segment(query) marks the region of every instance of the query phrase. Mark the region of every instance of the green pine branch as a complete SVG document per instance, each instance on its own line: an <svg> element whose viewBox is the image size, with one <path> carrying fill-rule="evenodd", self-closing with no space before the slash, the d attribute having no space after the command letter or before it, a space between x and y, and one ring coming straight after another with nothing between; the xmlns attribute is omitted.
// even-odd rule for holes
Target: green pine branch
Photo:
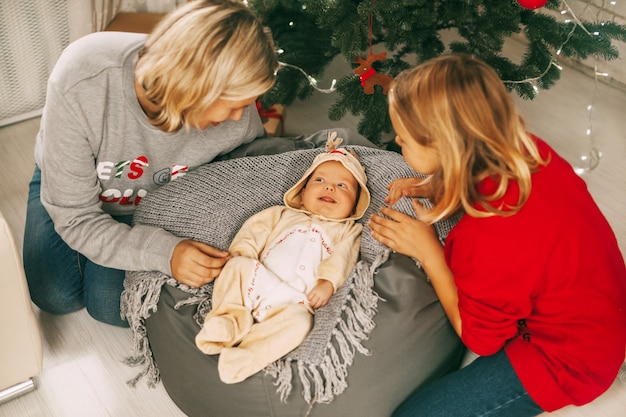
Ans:
<svg viewBox="0 0 626 417"><path fill-rule="evenodd" d="M626 27L612 22L582 22L584 28L557 19L538 10L534 11L524 9L514 0L250 0L250 4L263 18L272 31L277 44L284 51L280 56L281 61L298 66L315 78L320 75L336 55L340 54L351 64L357 56L365 57L372 46L383 47L388 52L386 61L373 64L376 70L393 77L406 68L449 51L468 53L481 58L497 71L509 89L524 98L531 99L536 95L535 89L549 89L559 80L560 70L553 64L557 51L564 57L581 60L593 57L603 60L611 60L619 57L614 41L626 41ZM330 120L339 120L349 113L360 117L359 132L380 145L384 133L392 130L387 109L387 98L378 85L370 96L364 93L358 77L351 74L338 81L337 100L329 109ZM277 85L263 98L265 103L290 105L296 98L307 99L314 91L305 75L292 68L279 70ZM512 39L524 45L525 50L521 57L507 57L503 51L507 41ZM557 10L562 2L558 0L549 0L545 8Z"/></svg>

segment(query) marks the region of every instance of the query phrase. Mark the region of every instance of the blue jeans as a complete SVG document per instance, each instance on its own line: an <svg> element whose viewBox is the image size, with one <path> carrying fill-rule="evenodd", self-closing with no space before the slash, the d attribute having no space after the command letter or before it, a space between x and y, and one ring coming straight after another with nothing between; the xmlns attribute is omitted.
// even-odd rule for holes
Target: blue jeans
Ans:
<svg viewBox="0 0 626 417"><path fill-rule="evenodd" d="M480 416L499 417L527 417L539 415L544 411L531 399L519 380L505 352L501 350L498 354L478 358L468 366L447 375L429 384L410 395L394 412L393 417L476 417Z"/></svg>
<svg viewBox="0 0 626 417"><path fill-rule="evenodd" d="M40 170L36 166L29 188L23 251L24 268L32 301L43 311L53 314L64 314L76 311L84 307L92 317L99 321L113 325L127 327L128 322L120 318L120 298L126 271L103 267L92 262L78 252L70 248L55 231L53 222L40 200ZM117 220L130 225L132 221L132 215L113 217Z"/></svg>

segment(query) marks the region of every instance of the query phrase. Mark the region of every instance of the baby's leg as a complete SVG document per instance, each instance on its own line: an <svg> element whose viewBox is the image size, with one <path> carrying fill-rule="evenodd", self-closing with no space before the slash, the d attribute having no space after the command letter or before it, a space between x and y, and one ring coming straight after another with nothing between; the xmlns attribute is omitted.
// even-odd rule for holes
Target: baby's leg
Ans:
<svg viewBox="0 0 626 417"><path fill-rule="evenodd" d="M226 383L233 383L240 382L264 368L268 365L284 356L302 343L309 333L313 325L313 317L308 307L300 304L287 304L272 309L268 312L264 321L254 324L251 330L244 338L238 347L222 349L218 364L218 370L222 381Z"/></svg>
<svg viewBox="0 0 626 417"><path fill-rule="evenodd" d="M217 354L225 347L230 347L240 342L243 337L250 331L253 321L250 310L245 305L244 300L248 279L258 261L244 257L235 257L227 262L221 273L215 281L212 299L213 308L206 317L202 328L196 337L196 346L206 354Z"/></svg>

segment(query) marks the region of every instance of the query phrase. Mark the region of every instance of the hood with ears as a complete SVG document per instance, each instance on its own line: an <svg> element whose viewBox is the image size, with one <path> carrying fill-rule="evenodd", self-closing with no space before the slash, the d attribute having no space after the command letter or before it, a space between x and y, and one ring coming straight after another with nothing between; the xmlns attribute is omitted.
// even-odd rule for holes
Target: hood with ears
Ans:
<svg viewBox="0 0 626 417"><path fill-rule="evenodd" d="M354 213L349 219L356 220L362 217L365 213L370 204L370 194L367 185L367 178L365 173L365 169L358 160L358 156L352 151L346 149L336 147L344 140L341 138L337 138L337 132L331 132L326 143L326 152L316 156L313 162L298 182L285 193L284 198L284 204L299 211L306 211L302 209L301 192L313 172L320 164L330 161L338 161L353 175L360 186L360 191Z"/></svg>

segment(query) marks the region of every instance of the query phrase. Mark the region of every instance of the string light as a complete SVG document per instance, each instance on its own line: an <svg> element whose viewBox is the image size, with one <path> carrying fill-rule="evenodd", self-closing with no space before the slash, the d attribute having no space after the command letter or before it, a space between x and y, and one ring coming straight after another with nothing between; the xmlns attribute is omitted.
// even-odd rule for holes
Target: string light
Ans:
<svg viewBox="0 0 626 417"><path fill-rule="evenodd" d="M593 109L598 88L598 77L607 77L610 75L606 72L599 72L597 68L597 60L594 56L594 90L592 96L592 104L587 106L587 122L586 135L590 142L589 151L581 156L580 159L583 163L582 167L575 166L575 171L580 175L595 169L598 165L602 154L595 146L595 139L592 134L593 132L592 121ZM562 3L563 7L560 13L563 17L570 14L571 18L564 18L565 23L574 23L566 38L556 51L555 55L560 56L564 46L568 44L577 28L581 29L590 36L600 36L600 31L590 32L572 10L567 1L563 0ZM550 70L554 65L560 72L564 68L553 58L546 68L539 75L521 80L502 80L506 84L520 84L527 83L532 85L533 93L536 95L539 91L537 84ZM279 67L277 71L285 67L290 67L298 70L306 77L312 87L319 92L328 94L336 91L336 79L332 80L330 88L326 89L319 88L317 85L317 80L301 68L295 65L279 62ZM612 6L616 5L617 1L609 1ZM277 53L281 54L285 51L278 48ZM288 24L293 26L293 21Z"/></svg>
<svg viewBox="0 0 626 417"><path fill-rule="evenodd" d="M610 73L598 71L597 64L597 58L594 57L594 87L591 102L587 107L587 117L586 138L589 142L588 150L580 156L581 165L574 164L575 171L580 175L590 172L597 167L603 154L596 148L595 139L592 122L593 120L593 111L598 89L599 77L608 77ZM590 36L596 37L600 35L599 31L590 32L576 15L567 2L568 1L562 0L563 9L559 12L563 16L569 15L572 18L564 18L565 23L574 23L566 38L556 51L556 55L560 57L563 47L569 42L577 28L581 29ZM553 59L543 72L534 77L530 77L523 80L503 80L507 84L518 84L527 83L532 85L534 94L538 93L538 89L536 83L554 66L561 71L564 68ZM617 1L609 1L612 6L616 5ZM601 27L605 24L601 22Z"/></svg>
<svg viewBox="0 0 626 417"><path fill-rule="evenodd" d="M522 80L504 80L503 82L506 84L518 84L533 83L538 81L547 74L553 65L560 70L564 68L552 59L545 70L538 75L534 77L530 77ZM566 37L563 43L558 47L556 51L556 55L560 55L564 46L569 42L574 33L576 29L577 25L575 23L570 31ZM571 20L566 20L566 24L571 22ZM564 10L560 13L563 14L563 12L568 13Z"/></svg>
<svg viewBox="0 0 626 417"><path fill-rule="evenodd" d="M297 66L283 62L279 62L279 69L286 67L290 67L296 69L302 73L308 80L310 85L316 90L322 93L328 94L336 91L336 79L332 80L330 88L326 89L322 89L317 86L317 80L301 68Z"/></svg>
<svg viewBox="0 0 626 417"><path fill-rule="evenodd" d="M588 150L580 155L580 165L574 164L574 170L578 175L582 175L591 171L597 167L603 154L596 148L595 137L593 134L593 126L592 122L593 118L593 112L598 89L598 76L605 73L600 73L597 68L597 59L594 58L594 87L591 102L587 107L587 123L586 134L588 142Z"/></svg>
<svg viewBox="0 0 626 417"><path fill-rule="evenodd" d="M286 67L290 67L295 69L302 73L307 79L311 87L312 87L319 92L327 94L336 91L336 79L332 80L330 88L326 89L322 89L317 86L317 80L300 67L295 65L279 61L279 67L275 72L275 76L279 70ZM284 53L284 49L280 48L276 48L276 52L279 56ZM295 22L291 21L287 24L291 27L295 26ZM306 6L302 6L303 9L306 9Z"/></svg>
<svg viewBox="0 0 626 417"><path fill-rule="evenodd" d="M593 59L594 73L594 87L592 95L591 102L587 107L587 123L586 134L588 141L588 146L587 151L580 156L580 165L574 164L574 169L578 175L582 175L591 171L596 168L599 164L602 154L596 147L596 140L593 129L593 113L599 85L599 77L607 77L610 75L606 72L600 72L598 69L598 61L595 56ZM578 19L568 4L564 1L568 11L580 27L584 29L587 34L591 36L600 36L600 31L594 31L592 35ZM616 2L613 1L610 3L615 6Z"/></svg>

